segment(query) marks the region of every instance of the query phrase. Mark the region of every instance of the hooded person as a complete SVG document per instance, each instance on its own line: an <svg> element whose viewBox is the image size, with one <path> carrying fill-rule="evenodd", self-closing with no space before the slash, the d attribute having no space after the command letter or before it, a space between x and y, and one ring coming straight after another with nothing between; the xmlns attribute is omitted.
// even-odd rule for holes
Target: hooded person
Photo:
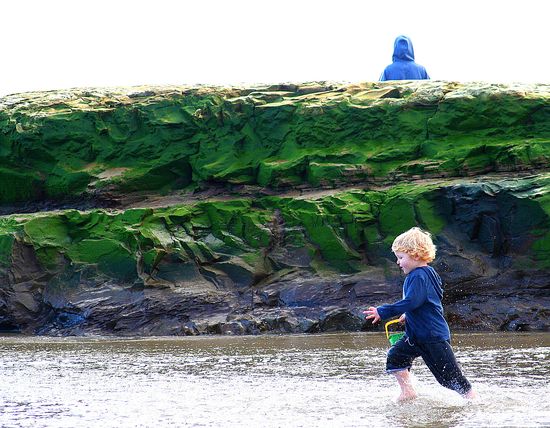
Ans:
<svg viewBox="0 0 550 428"><path fill-rule="evenodd" d="M424 67L414 62L414 52L412 42L408 37L401 35L396 38L394 44L394 50L392 58L393 63L386 67L380 77L379 81L394 80L417 80L430 79Z"/></svg>

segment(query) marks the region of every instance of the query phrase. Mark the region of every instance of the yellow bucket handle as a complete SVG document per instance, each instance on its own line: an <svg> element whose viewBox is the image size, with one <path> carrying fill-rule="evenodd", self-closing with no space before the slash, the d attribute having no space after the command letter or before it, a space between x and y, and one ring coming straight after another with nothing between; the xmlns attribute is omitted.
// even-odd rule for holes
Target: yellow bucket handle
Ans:
<svg viewBox="0 0 550 428"><path fill-rule="evenodd" d="M388 327L393 324L401 322L398 320L400 319L395 319L390 321L385 324L385 331L387 339L389 339L389 334Z"/></svg>

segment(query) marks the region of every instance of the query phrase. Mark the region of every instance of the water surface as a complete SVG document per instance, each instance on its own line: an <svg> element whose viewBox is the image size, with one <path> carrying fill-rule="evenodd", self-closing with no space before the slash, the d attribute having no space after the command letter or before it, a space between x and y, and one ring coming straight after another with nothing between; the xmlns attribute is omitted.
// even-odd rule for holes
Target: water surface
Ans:
<svg viewBox="0 0 550 428"><path fill-rule="evenodd" d="M465 373L482 397L478 402L467 402L457 394L438 385L419 358L413 369L419 399L412 403L396 404L398 389L394 378L383 373L387 345L384 336L374 333L227 337L207 337L143 339L0 337L0 427L163 427L167 426L226 427L377 427L381 426L408 427L550 426L550 333L482 334L455 334L453 346Z"/></svg>

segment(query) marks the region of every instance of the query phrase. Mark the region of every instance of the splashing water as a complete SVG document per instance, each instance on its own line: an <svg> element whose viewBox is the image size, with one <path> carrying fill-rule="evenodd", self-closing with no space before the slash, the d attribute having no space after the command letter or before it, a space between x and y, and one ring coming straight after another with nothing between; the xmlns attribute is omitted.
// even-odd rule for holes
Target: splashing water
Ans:
<svg viewBox="0 0 550 428"><path fill-rule="evenodd" d="M392 426L399 427L550 426L550 386L550 334L500 334L454 335L453 345L464 372L481 396L478 401L466 401L457 394L438 385L420 359L413 365L414 381L420 396L417 400L402 404L396 402L398 387L393 377L384 373L386 342L381 334L356 333L352 334L137 339L77 338L56 339L9 336L0 338L0 427L137 427L182 426L320 427L325 426L356 427Z"/></svg>

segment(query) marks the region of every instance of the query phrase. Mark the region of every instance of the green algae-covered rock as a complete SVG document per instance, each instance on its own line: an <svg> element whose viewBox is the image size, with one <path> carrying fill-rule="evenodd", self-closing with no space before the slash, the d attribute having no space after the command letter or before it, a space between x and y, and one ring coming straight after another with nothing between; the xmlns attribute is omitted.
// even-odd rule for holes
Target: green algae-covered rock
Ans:
<svg viewBox="0 0 550 428"><path fill-rule="evenodd" d="M243 334L371 329L360 312L365 306L399 299L401 280L390 249L395 236L416 225L432 232L439 252L434 264L446 283L446 314L453 327L472 329L550 329L550 169L550 87L546 85L501 85L419 81L339 85L333 84L279 85L253 89L235 88L181 87L71 90L11 95L0 100L0 329L49 334Z"/></svg>
<svg viewBox="0 0 550 428"><path fill-rule="evenodd" d="M22 249L33 254L37 275L31 308L44 311L52 288L59 287L60 279L80 286L62 306L71 313L86 314L78 325L108 330L112 319L95 318L96 307L88 307L89 301L83 298L92 290L102 290L109 281L141 300L145 290L164 290L165 299L208 299L212 295L229 295L221 301L230 305L229 313L255 313L257 318L248 332L267 330L272 304L264 293L279 283L285 291L284 304L277 298L277 307L308 308L310 324L299 321L288 331L299 331L299 325L308 325L309 332L327 326L323 313L327 307L339 307L341 278L347 278L349 291L359 289L368 277L381 277L383 282L399 282L397 269L391 269L391 243L395 235L416 224L433 232L440 252L436 264L446 281L451 303L461 306L472 291L462 292L463 283L483 285L481 294L496 293L483 304L477 302L478 316L505 302L504 296L511 293L528 294L531 287L540 300L532 303L532 328L544 329L548 322L546 309L550 298L538 282L550 271L548 247L550 176L546 174L524 178L458 181L452 180L395 186L384 189L321 192L311 198L267 197L256 199L244 198L163 208L114 211L97 210L85 212L73 210L50 213L4 216L0 231L0 246L3 257L4 291L19 285L8 275ZM374 302L400 294L390 286L384 291L363 290L364 298ZM205 315L182 304L182 311L188 320L199 322ZM21 293L15 296L6 293L6 306L20 307ZM355 291L345 299L347 306L361 303ZM20 325L27 317L12 311L12 324ZM315 278L318 286L305 292L300 285ZM501 326L484 320L483 327L499 328L507 321L497 317ZM461 319L455 324L472 327L475 321ZM523 279L511 281L512 271ZM305 293L297 302L293 296ZM108 317L123 316L116 311ZM288 295L289 283L295 291Z"/></svg>
<svg viewBox="0 0 550 428"><path fill-rule="evenodd" d="M167 191L184 188L205 188L209 183L258 185L263 187L284 188L305 185L313 187L372 182L394 182L406 178L474 175L494 171L518 171L542 168L547 165L550 151L550 85L513 86L440 82L396 82L349 85L283 85L255 89L190 87L73 90L11 95L0 100L0 179L13 185L0 191L0 202L7 203L47 199L56 200L85 193L96 196L104 192Z"/></svg>

